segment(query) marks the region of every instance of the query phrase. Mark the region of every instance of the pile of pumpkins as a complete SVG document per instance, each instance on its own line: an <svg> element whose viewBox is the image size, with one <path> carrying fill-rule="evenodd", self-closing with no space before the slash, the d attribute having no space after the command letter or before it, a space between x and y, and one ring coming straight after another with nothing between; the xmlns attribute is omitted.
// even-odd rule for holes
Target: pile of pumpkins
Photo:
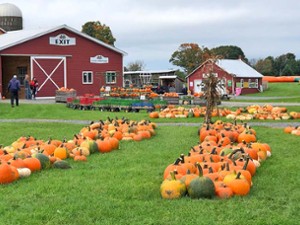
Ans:
<svg viewBox="0 0 300 225"><path fill-rule="evenodd" d="M300 126L286 126L284 129L284 133L291 134L296 136L300 136Z"/></svg>
<svg viewBox="0 0 300 225"><path fill-rule="evenodd" d="M246 107L247 112L252 115L253 115L253 118L263 120L279 120L296 119L300 118L300 113L294 112L294 111L289 113L287 112L287 108L285 107L272 106L271 104L266 104L261 106L259 105L251 105Z"/></svg>
<svg viewBox="0 0 300 225"><path fill-rule="evenodd" d="M124 118L120 119L111 119L109 118L104 121L92 122L89 125L82 128L79 133L74 135L73 139L69 140L58 140L50 139L45 141L37 139L33 136L23 137L23 136L19 138L10 145L6 146L0 146L0 184L5 184L13 182L21 178L27 177L31 175L31 173L45 169L53 168L66 169L71 168L69 162L65 159L71 158L75 161L87 161L87 157L91 154L98 152L103 153L107 153L119 148L119 141L139 141L151 138L155 133L156 124L146 120L138 121L129 120Z"/></svg>
<svg viewBox="0 0 300 225"><path fill-rule="evenodd" d="M233 196L243 196L249 194L252 184L252 178L255 174L257 169L267 158L271 156L271 147L266 143L261 143L257 141L256 131L246 124L225 122L219 120L210 124L203 124L199 131L199 143L191 148L187 155L182 154L172 163L165 168L163 176L163 180L160 187L160 193L162 198L167 199L177 199L185 196L189 196L193 199L206 198L229 198Z"/></svg>
<svg viewBox="0 0 300 225"><path fill-rule="evenodd" d="M71 88L70 89L65 87L61 87L56 91L65 92L72 92L77 91L75 89Z"/></svg>
<svg viewBox="0 0 300 225"><path fill-rule="evenodd" d="M263 106L255 105L248 106L245 108L239 108L235 110L231 110L226 108L215 108L212 112L212 117L226 117L226 119L243 121L256 119L263 120L281 120L296 119L300 118L300 113L293 111L288 113L286 107L275 107L268 104ZM200 117L204 117L206 113L206 106L198 107L186 108L182 106L175 107L174 105L170 105L159 112L157 111L150 112L149 115L150 118L179 118Z"/></svg>
<svg viewBox="0 0 300 225"><path fill-rule="evenodd" d="M178 98L179 97L178 93L174 92L166 92L162 95L165 97L171 97Z"/></svg>

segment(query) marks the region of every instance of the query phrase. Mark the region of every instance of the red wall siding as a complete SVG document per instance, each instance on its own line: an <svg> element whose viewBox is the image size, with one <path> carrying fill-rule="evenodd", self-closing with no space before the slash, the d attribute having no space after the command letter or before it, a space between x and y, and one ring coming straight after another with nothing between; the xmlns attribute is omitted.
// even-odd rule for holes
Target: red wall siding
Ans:
<svg viewBox="0 0 300 225"><path fill-rule="evenodd" d="M123 68L123 55L117 52L96 43L65 29L61 29L30 41L20 44L2 51L1 54L15 54L22 55L20 54L39 55L67 55L67 75L67 88L74 88L77 92L78 95L89 93L99 94L99 90L101 86L105 85L105 71L117 71L117 82L114 86L122 86L123 84L122 76ZM57 46L49 44L49 37L53 37L60 34L65 34L71 37L76 37L76 46ZM82 71L92 71L94 76L93 84L82 84ZM90 63L90 57L93 57L97 55L102 55L109 58L109 63L105 64L98 64Z"/></svg>

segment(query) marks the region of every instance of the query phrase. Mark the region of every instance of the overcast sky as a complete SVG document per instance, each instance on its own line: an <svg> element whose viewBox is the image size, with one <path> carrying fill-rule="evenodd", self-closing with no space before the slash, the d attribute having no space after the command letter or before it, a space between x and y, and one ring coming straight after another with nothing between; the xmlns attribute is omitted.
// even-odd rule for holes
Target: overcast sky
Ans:
<svg viewBox="0 0 300 225"><path fill-rule="evenodd" d="M80 31L83 24L89 21L98 21L110 27L113 35L116 39L115 46L129 54L124 57L124 65L137 60L143 61L147 70L155 70L177 68L168 62L173 52L183 43L196 43L200 46L211 48L223 45L234 45L240 47L248 59L255 59L264 58L270 55L275 57L290 52L295 54L298 60L300 56L300 0L294 0L185 0L4 0L0 0L0 3L12 3L19 7L22 12L24 29L43 28L57 26L65 24Z"/></svg>

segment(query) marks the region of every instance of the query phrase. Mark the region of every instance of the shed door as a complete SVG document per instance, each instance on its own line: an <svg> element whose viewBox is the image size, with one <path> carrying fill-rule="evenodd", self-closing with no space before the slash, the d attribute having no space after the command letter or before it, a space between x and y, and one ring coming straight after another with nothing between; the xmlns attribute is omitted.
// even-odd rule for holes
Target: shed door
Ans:
<svg viewBox="0 0 300 225"><path fill-rule="evenodd" d="M38 90L37 97L55 97L55 91L61 87L66 87L66 57L51 57L47 56L43 57L39 56L37 57L31 57L31 78L36 77L38 81L39 87L38 85Z"/></svg>
<svg viewBox="0 0 300 225"><path fill-rule="evenodd" d="M194 80L194 93L197 93L202 92L202 80Z"/></svg>

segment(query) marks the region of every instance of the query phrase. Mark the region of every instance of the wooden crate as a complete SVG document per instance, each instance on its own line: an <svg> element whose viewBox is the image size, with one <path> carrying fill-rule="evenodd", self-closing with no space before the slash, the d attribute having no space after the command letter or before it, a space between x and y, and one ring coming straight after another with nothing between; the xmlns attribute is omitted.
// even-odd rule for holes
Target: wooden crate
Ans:
<svg viewBox="0 0 300 225"><path fill-rule="evenodd" d="M67 102L67 99L70 98L75 98L77 96L77 92L75 91L61 91L57 90L56 93L55 98L55 102Z"/></svg>
<svg viewBox="0 0 300 225"><path fill-rule="evenodd" d="M163 97L163 100L168 102L168 104L177 105L179 104L179 97Z"/></svg>

